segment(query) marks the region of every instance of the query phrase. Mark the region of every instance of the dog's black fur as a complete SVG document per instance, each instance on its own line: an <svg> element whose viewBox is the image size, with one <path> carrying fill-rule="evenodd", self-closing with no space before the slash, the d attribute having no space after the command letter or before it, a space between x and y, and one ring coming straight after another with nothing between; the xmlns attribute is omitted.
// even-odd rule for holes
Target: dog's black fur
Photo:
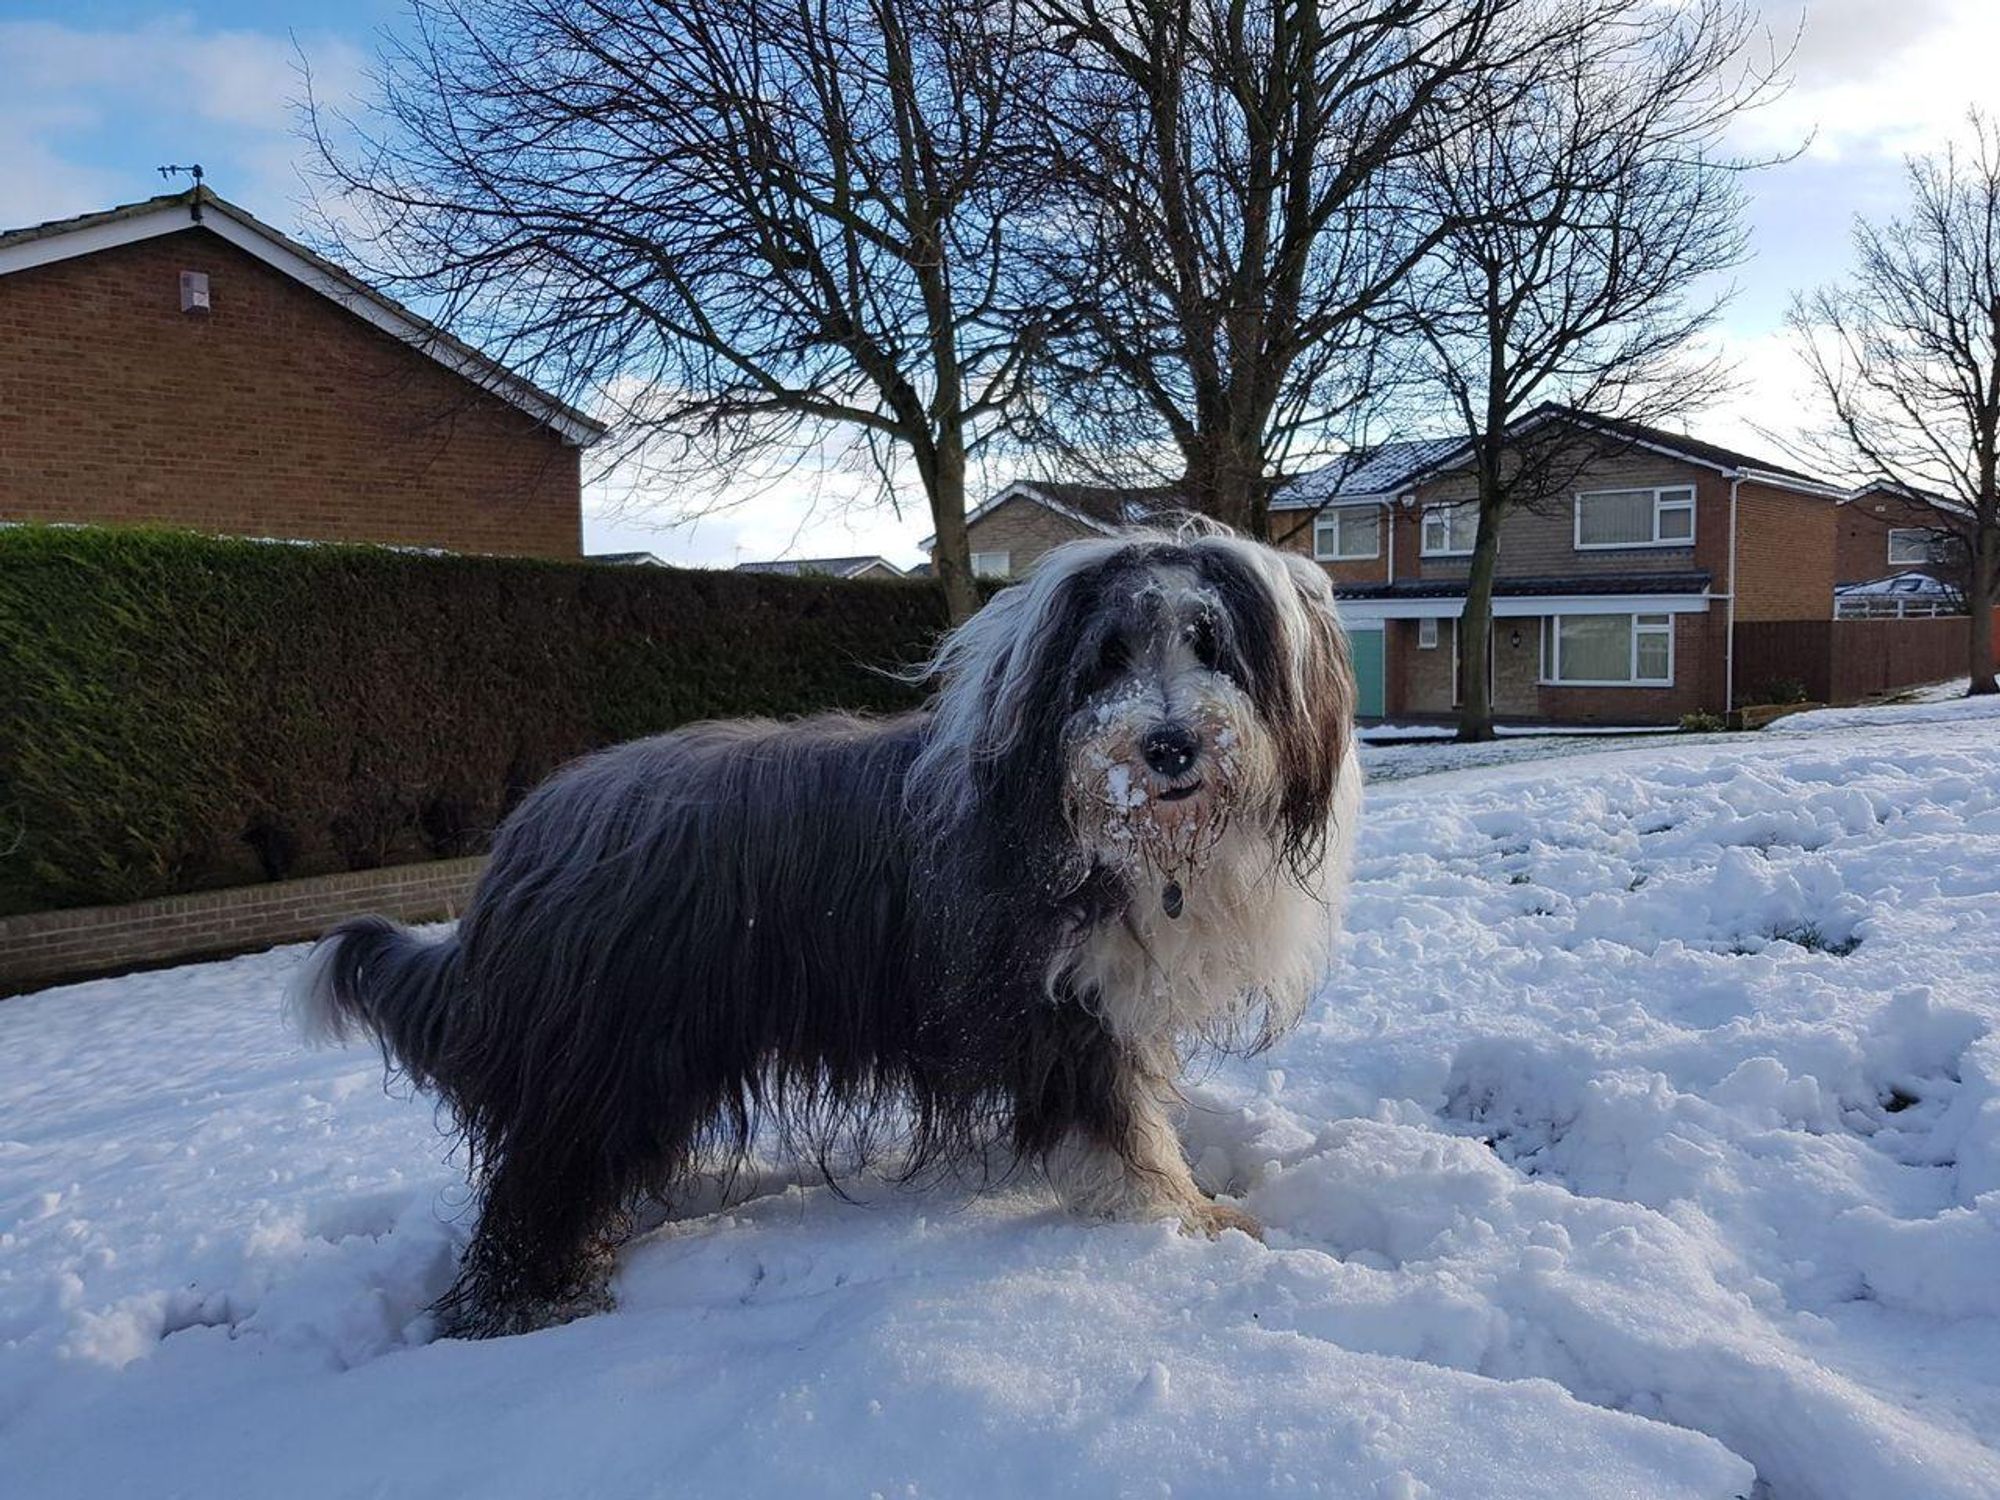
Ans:
<svg viewBox="0 0 2000 1500"><path fill-rule="evenodd" d="M1249 695L1281 747L1282 783L1270 837L1304 879L1317 859L1345 743L1345 679L1314 704L1272 662L1288 648L1268 583L1233 550L1190 541L1132 542L1073 572L1006 636L1010 648L958 662L940 691L985 695L955 720L966 743L939 745L938 715L705 724L597 753L563 770L527 797L498 832L490 864L454 937L428 942L375 918L350 922L329 935L312 997L324 1029L372 1031L393 1063L447 1103L467 1136L483 1209L457 1283L442 1305L447 1331L478 1336L518 1331L603 1303L605 1255L628 1207L645 1194L669 1201L701 1167L738 1161L765 1124L811 1159L867 1157L884 1122L896 1123L907 1172L976 1158L993 1146L1032 1161L1077 1138L1120 1152L1127 1136L1127 1048L1074 989L1061 957L1094 928L1122 920L1135 896L1128 875L1090 857L1065 823L1062 736L1068 717L1122 667L1119 646L1148 629L1140 574L1165 563L1191 570L1224 605L1200 648ZM1346 672L1330 615L1326 672ZM989 609L1034 607L1010 590Z"/></svg>

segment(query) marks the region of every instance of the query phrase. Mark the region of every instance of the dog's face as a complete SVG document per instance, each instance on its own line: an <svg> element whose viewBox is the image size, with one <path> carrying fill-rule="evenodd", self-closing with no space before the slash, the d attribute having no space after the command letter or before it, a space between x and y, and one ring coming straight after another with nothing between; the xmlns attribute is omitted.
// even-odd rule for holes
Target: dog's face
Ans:
<svg viewBox="0 0 2000 1500"><path fill-rule="evenodd" d="M1267 806L1277 769L1273 731L1259 715L1247 689L1253 679L1242 631L1216 586L1188 559L1137 556L1106 566L1102 600L1075 641L1070 673L1078 700L1061 735L1067 816L1079 840L1107 864L1142 867L1166 881L1185 878L1201 868L1234 817Z"/></svg>
<svg viewBox="0 0 2000 1500"><path fill-rule="evenodd" d="M1028 580L1002 593L948 642L936 663L945 682L938 709L940 745L968 755L969 778L995 811L1024 817L1039 805L1062 819L1075 846L1099 863L1165 883L1195 875L1233 827L1265 840L1302 881L1311 878L1331 814L1336 783L1350 736L1353 690L1345 643L1324 573L1309 561L1230 536L1145 534L1127 539L1073 543L1045 555Z"/></svg>

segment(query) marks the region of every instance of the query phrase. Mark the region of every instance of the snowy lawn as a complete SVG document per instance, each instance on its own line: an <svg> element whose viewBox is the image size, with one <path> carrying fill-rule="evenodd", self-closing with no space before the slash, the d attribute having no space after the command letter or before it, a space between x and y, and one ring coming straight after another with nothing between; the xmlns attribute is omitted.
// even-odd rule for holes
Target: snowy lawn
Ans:
<svg viewBox="0 0 2000 1500"><path fill-rule="evenodd" d="M2000 1489L2000 722L1983 704L1786 719L1783 734L1645 745L1415 778L1374 793L1339 971L1298 1032L1265 1058L1198 1068L1184 1135L1208 1185L1239 1195L1269 1226L1269 1244L1064 1221L1030 1185L976 1199L859 1184L853 1204L769 1174L733 1209L702 1204L629 1247L616 1314L494 1344L430 1343L422 1308L445 1284L465 1205L426 1101L384 1092L372 1052L302 1053L278 1025L277 992L299 949L0 1002L0 1496L952 1496L1767 1497L1771 1500L1991 1500Z"/></svg>

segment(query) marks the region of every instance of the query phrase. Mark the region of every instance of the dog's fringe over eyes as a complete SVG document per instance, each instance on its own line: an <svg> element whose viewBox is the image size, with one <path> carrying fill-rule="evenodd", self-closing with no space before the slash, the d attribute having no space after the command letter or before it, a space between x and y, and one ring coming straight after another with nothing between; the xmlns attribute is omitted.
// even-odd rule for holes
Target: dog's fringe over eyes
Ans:
<svg viewBox="0 0 2000 1500"><path fill-rule="evenodd" d="M447 1104L469 1145L481 1216L443 1313L447 1330L481 1336L531 1328L607 1305L609 1249L641 1199L685 1199L703 1174L730 1171L758 1140L834 1172L863 1161L906 1175L1033 1165L1080 1214L1167 1217L1205 1231L1249 1222L1197 1191L1169 1124L1178 1070L1192 1046L1265 1046L1294 1020L1326 963L1360 802L1347 654L1324 575L1312 564L1203 526L1067 544L943 641L925 670L932 702L914 715L701 724L585 757L531 793L503 826L471 906L453 936L430 942L373 918L331 932L294 983L293 1006L320 1037L372 1033L391 1062Z"/></svg>

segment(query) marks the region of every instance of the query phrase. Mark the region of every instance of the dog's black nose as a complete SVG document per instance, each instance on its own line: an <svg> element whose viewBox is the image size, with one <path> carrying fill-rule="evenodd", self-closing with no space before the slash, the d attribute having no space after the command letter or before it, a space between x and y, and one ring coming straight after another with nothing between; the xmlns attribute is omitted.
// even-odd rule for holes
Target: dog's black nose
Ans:
<svg viewBox="0 0 2000 1500"><path fill-rule="evenodd" d="M1199 737L1184 724L1169 722L1155 726L1143 736L1139 749L1148 766L1160 776L1175 777L1182 775L1194 764L1201 747Z"/></svg>

